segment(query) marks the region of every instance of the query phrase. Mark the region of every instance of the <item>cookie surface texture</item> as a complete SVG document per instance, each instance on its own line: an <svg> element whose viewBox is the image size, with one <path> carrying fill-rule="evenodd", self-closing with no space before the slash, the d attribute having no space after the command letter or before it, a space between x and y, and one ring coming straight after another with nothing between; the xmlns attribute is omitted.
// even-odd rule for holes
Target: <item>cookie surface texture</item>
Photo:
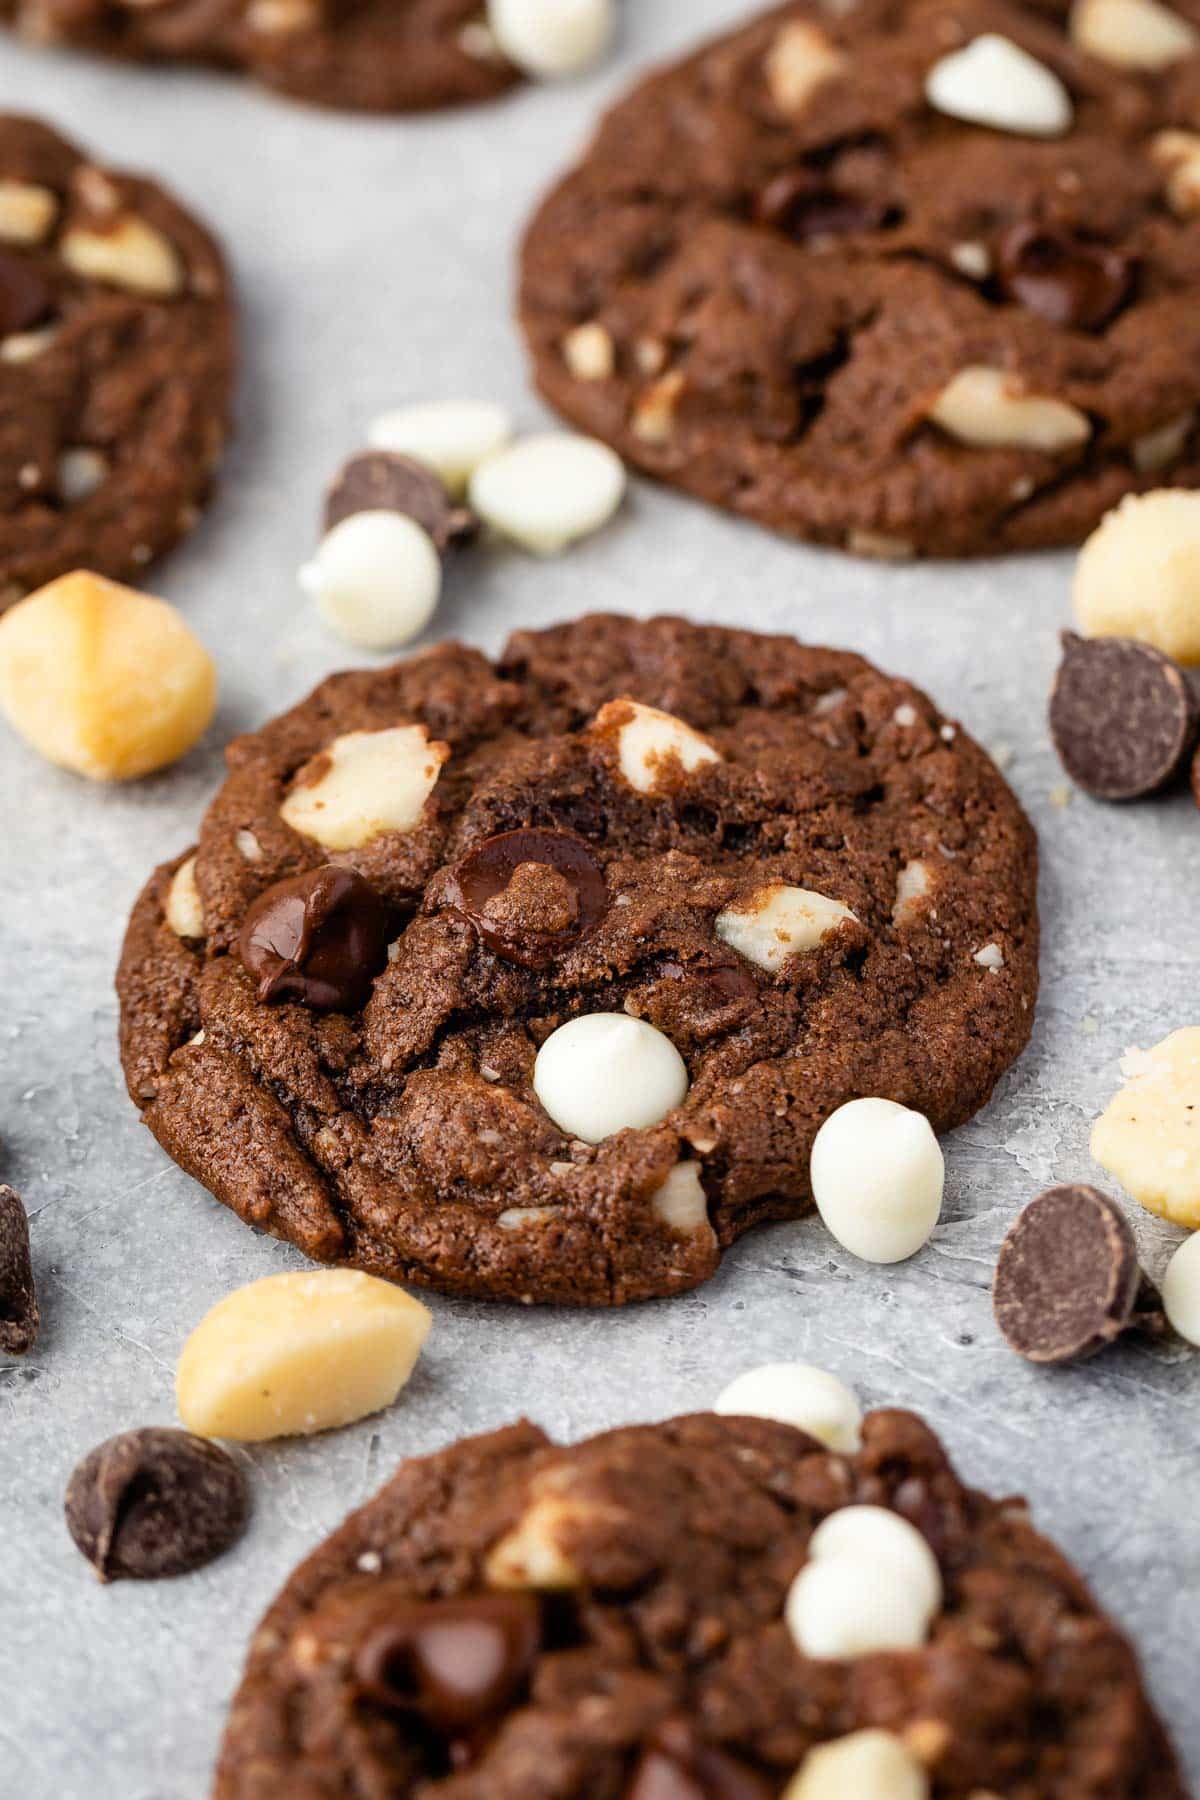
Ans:
<svg viewBox="0 0 1200 1800"><path fill-rule="evenodd" d="M887 1733L926 1766L937 1800L1003 1794L1014 1800L1184 1800L1185 1791L1166 1737L1145 1696L1133 1651L1056 1548L1034 1530L1021 1501L998 1502L963 1486L931 1431L911 1413L870 1414L859 1453L838 1455L788 1425L707 1414L612 1432L565 1450L525 1423L411 1463L296 1571L258 1630L229 1723L216 1786L217 1800L369 1793L466 1800L621 1800L643 1793L778 1797L813 1748L869 1728ZM925 1643L913 1650L814 1660L796 1649L783 1616L785 1600L820 1523L849 1505L889 1508L916 1527L938 1561L942 1594ZM515 1545L540 1552L539 1591L519 1586Z"/></svg>
<svg viewBox="0 0 1200 1800"><path fill-rule="evenodd" d="M448 643L388 668L333 676L295 709L228 749L229 778L202 822L198 851L156 871L137 902L121 961L122 1051L130 1093L164 1148L246 1221L295 1243L311 1257L456 1292L510 1299L605 1304L687 1290L714 1272L721 1251L754 1224L809 1211L808 1153L825 1117L855 1095L880 1095L921 1111L941 1133L977 1111L1027 1041L1037 990L1036 841L1018 803L985 753L916 689L851 654L670 618L644 622L603 615L513 638L498 663Z"/></svg>
<svg viewBox="0 0 1200 1800"><path fill-rule="evenodd" d="M33 119L4 114L0 119L0 609L62 574L82 568L116 579L141 578L151 563L192 530L208 495L228 428L235 363L234 305L221 251L207 230L152 181L99 168L84 152Z"/></svg>
<svg viewBox="0 0 1200 1800"><path fill-rule="evenodd" d="M1003 0L867 0L851 8L801 1L775 10L642 83L604 119L590 148L538 211L525 240L520 311L540 389L561 413L655 477L780 531L877 557L958 555L1080 542L1122 495L1149 487L1200 486L1200 4L1106 8L1106 0L1026 6Z"/></svg>

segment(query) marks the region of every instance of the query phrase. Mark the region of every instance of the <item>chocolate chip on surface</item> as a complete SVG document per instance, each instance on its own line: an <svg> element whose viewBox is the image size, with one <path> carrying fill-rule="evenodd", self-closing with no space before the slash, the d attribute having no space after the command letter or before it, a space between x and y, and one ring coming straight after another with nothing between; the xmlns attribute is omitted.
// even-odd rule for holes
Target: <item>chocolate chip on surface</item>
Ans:
<svg viewBox="0 0 1200 1800"><path fill-rule="evenodd" d="M1182 770L1200 727L1200 704L1186 674L1169 658L1151 646L1130 638L1082 638L1068 631L1062 635L1064 655L1051 695L1049 714L1051 734L1064 768L1078 786L1100 799L1116 801L1146 797L1162 789Z"/></svg>
<svg viewBox="0 0 1200 1800"><path fill-rule="evenodd" d="M1088 330L1098 330L1114 317L1132 294L1135 269L1130 258L1107 246L1094 244L1042 224L1032 223L1014 227L999 244L996 267L999 285L1006 296L1054 324Z"/></svg>
<svg viewBox="0 0 1200 1800"><path fill-rule="evenodd" d="M360 1648L354 1665L357 1682L365 1696L388 1709L420 1713L436 1730L451 1735L469 1733L506 1709L525 1688L541 1645L541 1612L537 1599L526 1593L472 1595L398 1607L393 1618L372 1633Z"/></svg>
<svg viewBox="0 0 1200 1800"><path fill-rule="evenodd" d="M389 920L387 906L366 880L352 870L327 865L275 884L258 899L248 912L238 940L242 962L257 982L260 1002L295 1001L319 1011L357 1011L366 1001L373 981L387 963Z"/></svg>
<svg viewBox="0 0 1200 1800"><path fill-rule="evenodd" d="M605 877L585 841L569 832L524 827L488 838L471 849L456 866L452 880L452 904L469 919L487 945L506 960L528 967L545 966L594 929L608 909Z"/></svg>
<svg viewBox="0 0 1200 1800"><path fill-rule="evenodd" d="M180 1430L146 1428L123 1433L102 1443L81 1461L70 1478L65 1499L66 1524L75 1543L102 1581L121 1579L156 1579L186 1574L206 1564L227 1550L241 1533L248 1514L248 1498L242 1474L225 1449Z"/></svg>
<svg viewBox="0 0 1200 1800"><path fill-rule="evenodd" d="M1003 1242L994 1278L993 1305L997 1322L1010 1347L1031 1361L1050 1365L1091 1356L1115 1340L1126 1328L1162 1329L1156 1296L1140 1270L1134 1234L1121 1208L1099 1190L1084 1184L1065 1184L1047 1190L1027 1205Z"/></svg>
<svg viewBox="0 0 1200 1800"><path fill-rule="evenodd" d="M35 1342L40 1322L40 1314L33 1277L27 1216L21 1201L12 1187L0 1184L0 1355L15 1357L27 1353Z"/></svg>
<svg viewBox="0 0 1200 1800"><path fill-rule="evenodd" d="M348 516L365 511L395 511L412 519L425 530L443 555L451 545L470 539L478 530L478 520L468 507L454 503L436 471L411 456L374 449L354 456L345 464L328 491L325 504L324 529L327 533Z"/></svg>

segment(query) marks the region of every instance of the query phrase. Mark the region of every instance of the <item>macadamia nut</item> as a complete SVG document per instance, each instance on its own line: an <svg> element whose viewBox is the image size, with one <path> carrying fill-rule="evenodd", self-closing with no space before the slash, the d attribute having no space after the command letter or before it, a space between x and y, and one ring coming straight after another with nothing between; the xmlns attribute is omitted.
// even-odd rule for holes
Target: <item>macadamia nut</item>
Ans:
<svg viewBox="0 0 1200 1800"><path fill-rule="evenodd" d="M63 233L59 245L60 256L70 269L81 277L150 297L165 298L180 293L184 284L184 268L178 252L161 231L134 215L128 215L95 231L81 224L70 225Z"/></svg>
<svg viewBox="0 0 1200 1800"><path fill-rule="evenodd" d="M883 1098L862 1098L843 1105L824 1122L812 1147L811 1176L814 1199L826 1226L845 1249L867 1261L888 1264L907 1259L925 1244L940 1218L944 1181L944 1158L928 1120L923 1115Z"/></svg>
<svg viewBox="0 0 1200 1800"><path fill-rule="evenodd" d="M926 1771L903 1742L892 1733L879 1729L865 1729L812 1750L782 1795L782 1800L928 1800L931 1788Z"/></svg>
<svg viewBox="0 0 1200 1800"><path fill-rule="evenodd" d="M951 436L972 448L1021 448L1056 453L1084 444L1091 436L1092 427L1086 416L1073 406L1057 399L1025 393L1018 379L1004 370L975 365L961 370L940 393L928 410L928 418Z"/></svg>
<svg viewBox="0 0 1200 1800"><path fill-rule="evenodd" d="M12 607L0 621L0 706L15 729L50 761L96 780L130 780L172 763L192 747L210 723L216 704L216 673L212 660L168 604L82 570L57 580Z"/></svg>
<svg viewBox="0 0 1200 1800"><path fill-rule="evenodd" d="M346 640L363 648L381 650L407 644L427 626L435 611L442 587L442 560L429 533L415 520L398 512L372 510L350 514L325 534L313 560L300 569L298 578L302 588L312 597L322 618Z"/></svg>
<svg viewBox="0 0 1200 1800"><path fill-rule="evenodd" d="M1130 1050L1121 1062L1128 1081L1093 1127L1090 1152L1095 1160L1117 1178L1134 1198L1150 1211L1194 1231L1200 1228L1200 1026L1174 1032L1150 1051Z"/></svg>
<svg viewBox="0 0 1200 1800"><path fill-rule="evenodd" d="M546 1112L561 1130L587 1143L598 1143L622 1129L645 1129L659 1122L683 1102L690 1084L685 1063L672 1042L652 1025L622 1013L593 1013L569 1021L550 1035L537 1054L533 1078L534 1091Z"/></svg>
<svg viewBox="0 0 1200 1800"><path fill-rule="evenodd" d="M745 1372L726 1386L713 1406L717 1414L766 1418L795 1427L834 1450L846 1453L856 1452L861 1446L862 1409L854 1392L835 1376L819 1368L800 1363L769 1364Z"/></svg>
<svg viewBox="0 0 1200 1800"><path fill-rule="evenodd" d="M280 808L281 819L294 830L334 851L359 848L385 832L412 832L418 825L450 751L445 744L430 741L425 726L407 725L374 732L354 732L336 739L302 771Z"/></svg>
<svg viewBox="0 0 1200 1800"><path fill-rule="evenodd" d="M609 447L593 439L568 433L548 433L525 439L488 457L472 474L469 490L470 505L492 529L537 555L553 555L607 523L619 506L627 486L624 464Z"/></svg>
<svg viewBox="0 0 1200 1800"><path fill-rule="evenodd" d="M0 182L0 241L29 245L42 242L50 233L58 215L59 203L54 191L41 185L3 178Z"/></svg>
<svg viewBox="0 0 1200 1800"><path fill-rule="evenodd" d="M1147 72L1159 71L1200 48L1200 33L1178 13L1158 0L1075 0L1070 17L1070 34L1075 45L1088 54L1119 68Z"/></svg>
<svg viewBox="0 0 1200 1800"><path fill-rule="evenodd" d="M1126 497L1102 522L1083 547L1076 567L1074 596L1077 618L1086 636L1126 636L1146 641L1182 664L1200 664L1200 494L1181 490L1160 490Z"/></svg>
<svg viewBox="0 0 1200 1800"><path fill-rule="evenodd" d="M614 736L621 775L636 792L649 795L666 790L672 764L680 767L688 775L706 764L721 761L719 753L709 742L684 722L665 712L625 699L608 702L593 719L590 730L599 737Z"/></svg>
<svg viewBox="0 0 1200 1800"><path fill-rule="evenodd" d="M175 873L168 890L165 907L165 919L171 930L181 939L199 941L205 938L205 923L203 906L196 879L196 856L192 855L183 862Z"/></svg>
<svg viewBox="0 0 1200 1800"><path fill-rule="evenodd" d="M748 901L725 908L715 919L715 934L750 962L767 971L777 971L791 956L816 949L826 936L856 915L843 903L806 889L779 884L760 889Z"/></svg>
<svg viewBox="0 0 1200 1800"><path fill-rule="evenodd" d="M803 111L818 88L848 68L848 59L819 27L804 21L795 21L784 25L777 33L766 55L764 69L768 89L774 104L783 113L797 115Z"/></svg>
<svg viewBox="0 0 1200 1800"><path fill-rule="evenodd" d="M176 1392L180 1418L197 1435L249 1442L312 1433L348 1424L391 1405L410 1376L432 1323L426 1308L392 1284L352 1270L325 1270L272 1275L235 1291L216 1305L187 1339L177 1367Z"/></svg>

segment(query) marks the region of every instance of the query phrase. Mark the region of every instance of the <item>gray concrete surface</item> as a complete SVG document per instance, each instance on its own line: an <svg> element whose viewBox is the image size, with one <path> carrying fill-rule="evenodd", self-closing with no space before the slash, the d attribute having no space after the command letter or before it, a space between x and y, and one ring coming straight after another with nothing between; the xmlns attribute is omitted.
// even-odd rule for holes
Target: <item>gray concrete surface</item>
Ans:
<svg viewBox="0 0 1200 1800"><path fill-rule="evenodd" d="M216 1299L248 1279L299 1264L296 1254L248 1231L170 1164L135 1118L118 1073L112 976L127 908L150 865L185 844L220 774L220 745L353 658L318 626L295 588L294 568L312 544L321 485L374 413L409 396L495 395L538 424L509 310L514 235L534 196L581 139L594 108L638 67L745 10L733 0L639 0L619 57L572 89L528 90L500 107L416 122L368 121L304 111L215 76L139 72L0 45L0 107L38 110L115 162L156 170L223 231L241 282L246 337L240 432L218 503L193 541L155 580L219 656L224 691L218 722L202 748L168 775L107 792L50 769L5 731L0 738L0 1138L0 1175L21 1189L31 1212L45 1333L24 1364L0 1366L0 1794L28 1800L191 1800L205 1792L224 1712L253 1622L295 1561L407 1455L527 1412L561 1435L703 1406L733 1373L763 1358L804 1357L839 1371L871 1402L915 1406L942 1431L968 1478L995 1491L1026 1490L1041 1524L1062 1542L1142 1647L1153 1689L1200 1781L1195 1612L1200 1553L1198 1367L1190 1356L1125 1347L1078 1371L1037 1373L997 1341L987 1292L1001 1235L1023 1201L1053 1178L1089 1177L1088 1126L1114 1087L1121 1050L1195 1020L1200 969L1196 906L1200 820L1185 797L1119 812L1065 796L1043 723L1057 628L1068 618L1070 560L1056 557L957 567L877 567L801 550L639 484L618 524L570 556L547 564L490 552L456 582L435 627L495 649L509 630L603 607L748 622L852 647L919 680L986 742L1011 756L1011 777L1040 829L1044 854L1045 988L1033 1046L984 1114L948 1142L948 1206L935 1240L915 1262L890 1272L853 1264L812 1221L759 1232L729 1256L717 1280L688 1298L603 1317L433 1301L435 1328L417 1376L395 1410L339 1434L253 1451L254 1524L237 1552L193 1578L163 1586L99 1588L65 1536L60 1495L75 1459L109 1432L173 1418L173 1365L184 1336ZM1176 1234L1138 1214L1149 1267L1160 1271Z"/></svg>

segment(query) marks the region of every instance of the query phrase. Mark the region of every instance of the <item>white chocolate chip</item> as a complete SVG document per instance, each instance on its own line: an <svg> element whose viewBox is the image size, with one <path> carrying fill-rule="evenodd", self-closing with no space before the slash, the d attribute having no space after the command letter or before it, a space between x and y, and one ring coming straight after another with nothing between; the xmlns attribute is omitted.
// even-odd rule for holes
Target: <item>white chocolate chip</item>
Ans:
<svg viewBox="0 0 1200 1800"><path fill-rule="evenodd" d="M1015 376L1005 370L974 365L958 372L930 405L927 416L958 441L976 448L1023 448L1053 453L1077 447L1089 440L1093 429L1087 417L1071 404L1049 397L1028 394Z"/></svg>
<svg viewBox="0 0 1200 1800"><path fill-rule="evenodd" d="M62 259L73 272L81 277L153 297L170 297L182 291L185 272L179 254L163 233L135 215L128 215L111 226L97 231L79 224L69 226L62 235L59 247Z"/></svg>
<svg viewBox="0 0 1200 1800"><path fill-rule="evenodd" d="M1171 465L1182 453L1197 421L1197 412L1193 409L1134 440L1131 446L1131 459L1140 473L1154 473Z"/></svg>
<svg viewBox="0 0 1200 1800"><path fill-rule="evenodd" d="M263 852L259 841L253 832L245 827L236 832L235 841L239 853L247 863L256 863L262 860Z"/></svg>
<svg viewBox="0 0 1200 1800"><path fill-rule="evenodd" d="M952 265L961 273L976 281L986 281L992 272L992 255L986 243L974 241L964 241L952 246L949 254Z"/></svg>
<svg viewBox="0 0 1200 1800"><path fill-rule="evenodd" d="M1133 1052L1121 1064L1129 1080L1093 1127L1090 1152L1145 1208L1191 1230L1200 1229L1200 1026L1176 1031L1147 1053Z"/></svg>
<svg viewBox="0 0 1200 1800"><path fill-rule="evenodd" d="M1200 1347L1200 1234L1195 1234L1183 1242L1174 1253L1167 1268L1162 1285L1162 1299L1168 1322L1180 1336L1193 1345Z"/></svg>
<svg viewBox="0 0 1200 1800"><path fill-rule="evenodd" d="M573 1019L553 1032L539 1050L534 1066L533 1089L546 1112L561 1130L588 1143L598 1143L622 1129L646 1129L660 1122L684 1101L689 1085L687 1069L674 1044L654 1026L620 1013L596 1013Z"/></svg>
<svg viewBox="0 0 1200 1800"><path fill-rule="evenodd" d="M715 935L748 960L764 970L778 970L791 956L816 949L824 938L847 920L856 920L856 915L842 902L802 888L775 884L758 889L747 901L736 902L722 911L715 920Z"/></svg>
<svg viewBox="0 0 1200 1800"><path fill-rule="evenodd" d="M81 446L67 448L60 455L57 466L57 487L60 498L68 504L76 504L88 498L102 486L108 475L110 466L104 454L91 448Z"/></svg>
<svg viewBox="0 0 1200 1800"><path fill-rule="evenodd" d="M413 1370L432 1322L428 1309L389 1282L348 1269L286 1273L263 1278L233 1292L211 1310L187 1340L177 1365L176 1392L179 1414L187 1428L203 1436L250 1442L312 1433L348 1424L391 1405Z"/></svg>
<svg viewBox="0 0 1200 1800"><path fill-rule="evenodd" d="M431 742L423 725L410 725L371 732L359 731L335 739L301 776L280 807L281 819L294 830L332 850L357 849L385 832L407 833L416 829L450 751L443 743Z"/></svg>
<svg viewBox="0 0 1200 1800"><path fill-rule="evenodd" d="M1155 161L1166 173L1166 194L1169 205L1177 215L1187 218L1200 212L1200 134L1176 130L1167 130L1156 135L1151 144L1151 153Z"/></svg>
<svg viewBox="0 0 1200 1800"><path fill-rule="evenodd" d="M679 768L688 775L702 766L723 760L713 746L683 721L660 710L625 699L608 702L595 717L589 730L598 736L615 736L620 773L634 790L648 796L667 790L672 769Z"/></svg>
<svg viewBox="0 0 1200 1800"><path fill-rule="evenodd" d="M811 1750L784 1792L781 1800L929 1800L930 1784L926 1770L902 1741L887 1730L865 1729Z"/></svg>
<svg viewBox="0 0 1200 1800"><path fill-rule="evenodd" d="M917 724L919 716L915 707L908 703L904 703L897 707L893 714L893 721L903 729L909 729Z"/></svg>
<svg viewBox="0 0 1200 1800"><path fill-rule="evenodd" d="M946 115L997 130L1023 135L1057 137L1070 129L1074 115L1070 95L1058 76L1010 39L987 32L942 59L928 71L925 90L929 105Z"/></svg>
<svg viewBox="0 0 1200 1800"><path fill-rule="evenodd" d="M686 378L681 370L671 370L663 374L639 394L634 405L631 421L632 431L642 441L651 445L666 445L674 435L677 409L686 387Z"/></svg>
<svg viewBox="0 0 1200 1800"><path fill-rule="evenodd" d="M769 1364L745 1372L727 1385L716 1401L714 1411L719 1414L770 1419L795 1427L837 1452L852 1454L861 1447L862 1410L855 1393L835 1376L819 1368L800 1363Z"/></svg>
<svg viewBox="0 0 1200 1800"><path fill-rule="evenodd" d="M469 488L472 507L496 531L537 555L553 555L605 525L618 509L626 489L626 472L619 456L597 440L569 433L547 433L522 440L486 459L473 473Z"/></svg>
<svg viewBox="0 0 1200 1800"><path fill-rule="evenodd" d="M321 618L342 637L361 648L380 650L404 645L420 634L432 617L440 597L442 582L442 560L429 533L413 519L395 511L367 510L341 519L323 538L314 559L299 570L299 585L314 601Z"/></svg>
<svg viewBox="0 0 1200 1800"><path fill-rule="evenodd" d="M787 23L777 33L767 53L764 66L768 89L775 106L784 113L795 115L804 110L819 87L848 68L848 59L818 27L804 21Z"/></svg>
<svg viewBox="0 0 1200 1800"><path fill-rule="evenodd" d="M892 923L899 930L914 922L924 909L922 903L930 890L932 872L929 864L919 859L904 865L899 873L892 913Z"/></svg>
<svg viewBox="0 0 1200 1800"><path fill-rule="evenodd" d="M677 1163L653 1195L651 1203L655 1218L673 1234L679 1236L694 1236L701 1232L711 1232L706 1197L701 1178L701 1164L691 1161Z"/></svg>
<svg viewBox="0 0 1200 1800"><path fill-rule="evenodd" d="M589 382L607 380L613 375L615 367L615 349L611 335L604 326L596 322L578 325L567 334L562 343L563 358L571 374L577 379Z"/></svg>
<svg viewBox="0 0 1200 1800"><path fill-rule="evenodd" d="M1200 33L1178 13L1158 0L1075 0L1069 19L1070 36L1077 48L1111 65L1128 70L1156 72L1200 49Z"/></svg>
<svg viewBox="0 0 1200 1800"><path fill-rule="evenodd" d="M999 973L1005 966L1005 959L1003 951L1000 945L994 942L990 942L973 953L973 960L982 967L992 973Z"/></svg>
<svg viewBox="0 0 1200 1800"><path fill-rule="evenodd" d="M539 0L487 0L487 23L502 53L519 68L538 79L562 79L582 72L602 56L614 35L616 16L614 0Z"/></svg>
<svg viewBox="0 0 1200 1800"><path fill-rule="evenodd" d="M819 1658L853 1657L889 1649L916 1648L926 1642L931 1622L942 1605L942 1581L936 1561L922 1535L899 1515L875 1506L852 1506L829 1515L809 1540L808 1560L791 1585L785 1605L785 1619L794 1642L804 1655Z"/></svg>
<svg viewBox="0 0 1200 1800"><path fill-rule="evenodd" d="M164 912L166 922L175 935L182 939L197 941L204 940L206 933L203 906L196 879L196 856L192 855L183 862L173 876L168 892Z"/></svg>
<svg viewBox="0 0 1200 1800"><path fill-rule="evenodd" d="M474 402L436 402L403 407L378 416L367 429L369 447L414 457L436 472L454 496L462 495L473 471L486 459L511 441L512 427L508 412L496 405Z"/></svg>
<svg viewBox="0 0 1200 1800"><path fill-rule="evenodd" d="M1077 618L1086 636L1129 636L1145 641L1183 664L1200 664L1200 494L1182 490L1160 490L1126 497L1104 520L1083 546L1076 565L1074 599Z"/></svg>
<svg viewBox="0 0 1200 1800"><path fill-rule="evenodd" d="M944 1181L944 1158L928 1121L920 1114L883 1098L862 1098L843 1105L825 1121L815 1139L811 1161L811 1180L815 1202L827 1228L844 1248L868 1262L888 1264L908 1259L926 1243L940 1218Z"/></svg>
<svg viewBox="0 0 1200 1800"><path fill-rule="evenodd" d="M58 214L59 204L56 194L46 186L9 179L0 181L0 241L30 245L43 242L52 230Z"/></svg>
<svg viewBox="0 0 1200 1800"><path fill-rule="evenodd" d="M216 673L211 659L175 611L164 602L81 570L64 576L15 605L0 620L0 705L17 731L52 762L97 780L130 780L173 763L195 744L211 720L216 701Z"/></svg>

